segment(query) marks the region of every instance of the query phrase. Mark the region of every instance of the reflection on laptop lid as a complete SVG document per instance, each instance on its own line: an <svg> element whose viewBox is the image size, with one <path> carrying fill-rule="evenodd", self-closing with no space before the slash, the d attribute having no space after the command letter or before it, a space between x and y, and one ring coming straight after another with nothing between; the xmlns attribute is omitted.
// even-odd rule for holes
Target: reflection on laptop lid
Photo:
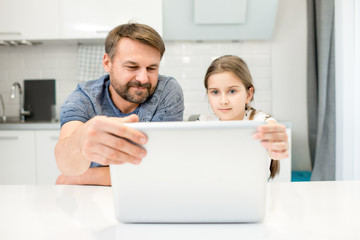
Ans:
<svg viewBox="0 0 360 240"><path fill-rule="evenodd" d="M252 138L252 133L256 131L256 127L264 123L252 121L233 121L229 122L173 122L131 123L127 125L145 132L148 137L148 143L144 146L147 150L147 155L139 165L126 164L110 166L111 178L114 198L115 214L119 222L204 222L257 222L262 220L265 210L266 187L268 168L266 150L260 145L259 141Z"/></svg>

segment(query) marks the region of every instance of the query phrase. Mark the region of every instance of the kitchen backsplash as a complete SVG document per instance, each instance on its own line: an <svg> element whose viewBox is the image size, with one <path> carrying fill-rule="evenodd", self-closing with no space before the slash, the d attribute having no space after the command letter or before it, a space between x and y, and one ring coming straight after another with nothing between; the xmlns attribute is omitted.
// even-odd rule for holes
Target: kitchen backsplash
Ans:
<svg viewBox="0 0 360 240"><path fill-rule="evenodd" d="M211 61L217 57L226 54L233 54L242 57L248 64L253 77L256 91L255 96L255 108L271 113L272 99L271 78L272 74L271 69L271 42L265 41L221 42L176 42L166 42L166 51L161 63L160 72L161 74L173 76L178 80L183 89L185 98L185 118L193 114L204 113L211 112L206 96L203 84L203 78L207 68ZM10 99L11 89L12 82L18 82L23 86L23 79L56 79L56 91L57 113L59 112L60 106L65 99L74 89L79 82L77 73L78 65L78 44L65 42L64 43L39 45L35 46L22 46L14 47L4 46L0 47L0 93L3 97L6 105L6 111L8 116L13 116L18 115L19 109L19 102L18 98L14 100Z"/></svg>
<svg viewBox="0 0 360 240"><path fill-rule="evenodd" d="M167 49L163 60L162 61L161 72L166 75L172 75L177 79L183 88L185 99L185 117L192 115L191 114L205 113L212 112L206 96L205 88L203 82L204 76L209 65L217 57L227 54L237 55L243 58L248 64L253 77L256 91L254 105L259 109L271 113L271 43L263 41L254 41L250 42L166 42Z"/></svg>

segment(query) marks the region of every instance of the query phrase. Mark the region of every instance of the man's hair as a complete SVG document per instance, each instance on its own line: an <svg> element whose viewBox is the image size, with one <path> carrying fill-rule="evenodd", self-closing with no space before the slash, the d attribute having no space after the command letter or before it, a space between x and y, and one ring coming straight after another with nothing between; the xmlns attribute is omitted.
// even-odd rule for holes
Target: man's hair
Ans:
<svg viewBox="0 0 360 240"><path fill-rule="evenodd" d="M128 24L123 24L116 27L110 32L106 38L105 43L105 51L109 56L112 61L116 53L117 45L118 41L122 38L126 37L149 46L156 48L160 53L161 59L165 51L165 45L161 37L154 29L147 25L136 23L126 23Z"/></svg>

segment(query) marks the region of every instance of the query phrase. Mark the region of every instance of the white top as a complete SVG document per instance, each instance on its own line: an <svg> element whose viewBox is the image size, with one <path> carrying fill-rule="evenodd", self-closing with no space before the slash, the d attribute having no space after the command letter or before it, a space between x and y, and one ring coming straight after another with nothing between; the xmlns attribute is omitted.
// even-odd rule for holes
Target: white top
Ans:
<svg viewBox="0 0 360 240"><path fill-rule="evenodd" d="M252 121L261 121L265 122L272 121L277 121L269 115L261 111L256 111ZM199 121L219 121L219 119L216 115L212 113L213 114L201 114L199 117ZM245 113L243 120L249 120L249 118L253 110L246 110ZM269 156L268 159L268 169L269 169L268 173L269 181L271 181L270 176L271 172L270 171L271 158Z"/></svg>
<svg viewBox="0 0 360 240"><path fill-rule="evenodd" d="M277 121L269 115L261 111L256 111L256 112L254 116L253 121L263 121L267 122L272 120L273 121ZM201 114L199 118L199 121L219 121L219 119L216 115L212 113L213 114ZM250 115L253 110L246 110L245 113L243 120L249 120Z"/></svg>
<svg viewBox="0 0 360 240"><path fill-rule="evenodd" d="M360 239L360 181L341 181L335 182L325 181L323 182L298 182L268 183L266 215L264 221L258 224L121 224L116 221L111 187L80 186L30 185L25 186L15 185L0 185L0 239L34 239L39 240L46 239L83 239L125 239L140 240L147 239L166 240L170 239L179 240L205 239L209 240L228 239L263 239L274 240L289 239L293 240L348 239Z"/></svg>

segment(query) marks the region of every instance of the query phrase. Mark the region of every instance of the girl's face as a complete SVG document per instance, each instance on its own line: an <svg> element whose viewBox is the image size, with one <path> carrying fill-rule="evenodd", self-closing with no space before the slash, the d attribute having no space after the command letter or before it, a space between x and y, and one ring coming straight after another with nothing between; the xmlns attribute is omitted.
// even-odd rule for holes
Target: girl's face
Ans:
<svg viewBox="0 0 360 240"><path fill-rule="evenodd" d="M219 118L221 120L227 121L232 120L241 120L244 118L245 110L245 104L247 104L251 101L253 93L253 88L250 88L247 92L245 87L239 78L231 72L223 72L211 75L208 79L208 89L207 91L210 104L213 111Z"/></svg>

